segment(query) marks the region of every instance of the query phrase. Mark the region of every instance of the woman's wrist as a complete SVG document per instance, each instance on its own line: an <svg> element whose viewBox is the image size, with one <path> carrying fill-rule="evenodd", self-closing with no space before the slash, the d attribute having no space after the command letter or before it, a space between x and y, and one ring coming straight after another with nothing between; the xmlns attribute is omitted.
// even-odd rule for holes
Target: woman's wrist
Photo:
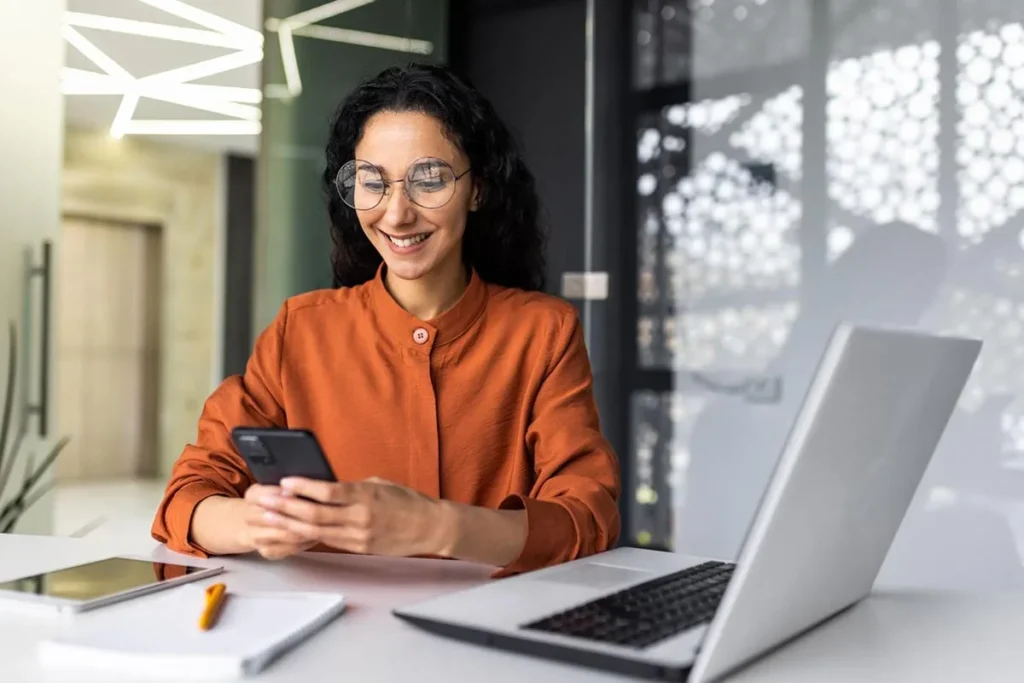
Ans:
<svg viewBox="0 0 1024 683"><path fill-rule="evenodd" d="M526 514L524 510L499 510L439 500L433 525L436 530L436 539L433 546L439 556L483 563L501 567L508 565L519 557L526 542L527 531Z"/></svg>
<svg viewBox="0 0 1024 683"><path fill-rule="evenodd" d="M455 559L460 543L459 538L462 533L462 514L460 505L446 500L437 500L434 504L434 513L428 523L430 527L427 532L431 540L430 545L432 550L430 554Z"/></svg>
<svg viewBox="0 0 1024 683"><path fill-rule="evenodd" d="M254 551L254 545L248 535L244 519L245 500L238 498L233 498L221 495L216 495L204 499L198 503L193 512L189 535L192 542L210 554L240 554Z"/></svg>

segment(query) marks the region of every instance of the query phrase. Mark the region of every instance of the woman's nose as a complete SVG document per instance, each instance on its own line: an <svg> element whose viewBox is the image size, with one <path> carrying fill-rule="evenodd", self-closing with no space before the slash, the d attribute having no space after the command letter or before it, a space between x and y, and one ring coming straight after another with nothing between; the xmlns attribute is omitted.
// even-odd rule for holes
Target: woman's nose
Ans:
<svg viewBox="0 0 1024 683"><path fill-rule="evenodd" d="M383 199L385 206L385 212L382 221L389 225L396 226L405 224L411 222L415 219L415 212L414 207L405 192L404 187L400 184L392 184L389 192Z"/></svg>

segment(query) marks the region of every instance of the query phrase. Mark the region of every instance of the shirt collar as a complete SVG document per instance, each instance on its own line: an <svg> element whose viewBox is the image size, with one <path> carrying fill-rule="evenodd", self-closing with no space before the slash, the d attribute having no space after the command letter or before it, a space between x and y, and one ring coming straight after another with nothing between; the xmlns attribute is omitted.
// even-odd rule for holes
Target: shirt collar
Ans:
<svg viewBox="0 0 1024 683"><path fill-rule="evenodd" d="M427 351L434 346L449 343L467 331L483 312L487 298L487 286L471 268L470 278L466 289L454 305L437 317L428 321L421 321L401 307L389 293L384 282L385 266L382 262L370 284L370 299L385 333L391 336L402 345L413 349Z"/></svg>

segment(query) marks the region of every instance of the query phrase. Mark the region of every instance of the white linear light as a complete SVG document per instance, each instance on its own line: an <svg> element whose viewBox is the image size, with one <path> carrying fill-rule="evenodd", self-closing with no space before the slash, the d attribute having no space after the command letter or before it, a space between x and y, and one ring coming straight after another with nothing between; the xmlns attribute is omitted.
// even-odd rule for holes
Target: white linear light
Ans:
<svg viewBox="0 0 1024 683"><path fill-rule="evenodd" d="M279 40L281 57L286 80L284 91L285 97L293 97L302 93L302 83L291 28L285 24L279 32Z"/></svg>
<svg viewBox="0 0 1024 683"><path fill-rule="evenodd" d="M131 107L138 102L126 104L128 96L144 97L244 120L260 120L262 111L252 104L259 104L259 90L187 84L168 84L148 82L140 80L127 84L121 80L91 74L77 78L65 78L61 85L64 94L121 95L125 98L121 105ZM111 130L111 134L118 138L118 129L115 125ZM132 92L125 92L133 87ZM244 95L237 98L236 94Z"/></svg>
<svg viewBox="0 0 1024 683"><path fill-rule="evenodd" d="M137 0L142 3L209 29L227 35L234 35L244 40L251 41L252 46L263 45L263 33L227 19L187 4L178 0Z"/></svg>
<svg viewBox="0 0 1024 683"><path fill-rule="evenodd" d="M245 50L236 52L160 73L145 77L138 80L148 82L161 82L184 83L215 75L260 62L263 56L262 50Z"/></svg>
<svg viewBox="0 0 1024 683"><path fill-rule="evenodd" d="M193 29L171 25L69 11L64 14L64 22L71 26L152 38L157 38L194 44L237 49L260 47L261 43L253 44L252 40L204 29Z"/></svg>
<svg viewBox="0 0 1024 683"><path fill-rule="evenodd" d="M127 84L132 82L131 77L112 76L108 74L65 66L62 70L61 79L61 92L65 94L101 94L116 95L124 94ZM69 92L70 88L74 92Z"/></svg>
<svg viewBox="0 0 1024 683"><path fill-rule="evenodd" d="M122 100L116 115L110 129L110 135L116 139L123 138L125 128L131 121L139 101L139 97L137 93L126 93Z"/></svg>
<svg viewBox="0 0 1024 683"><path fill-rule="evenodd" d="M293 30L293 35L315 38L337 42L389 50L429 55L433 50L433 44L429 41L379 34L356 30L325 26L310 25Z"/></svg>
<svg viewBox="0 0 1024 683"><path fill-rule="evenodd" d="M105 73L114 76L118 76L123 78L132 79L130 73L102 51L75 29L68 25L61 26L61 32L65 40Z"/></svg>
<svg viewBox="0 0 1024 683"><path fill-rule="evenodd" d="M168 92L153 92L146 94L148 98L212 113L220 114L232 118L247 121L259 121L261 117L261 110L255 106L220 100L192 97L185 95Z"/></svg>
<svg viewBox="0 0 1024 683"><path fill-rule="evenodd" d="M192 81L238 69L262 61L263 36L260 32L176 0L137 0L142 3L163 11L202 27L198 29L67 11L62 31L65 39L103 73L65 67L60 88L65 95L120 95L122 99L110 130L112 137L136 134L167 135L254 135L260 132L260 109L254 105L263 100L261 89L196 84ZM75 27L88 28L196 44L230 48L236 51L223 56L172 69L142 78L136 78L82 35ZM132 119L141 98L169 102L194 109L232 117L227 120L182 120L142 121Z"/></svg>
<svg viewBox="0 0 1024 683"><path fill-rule="evenodd" d="M432 42L390 35L332 27L315 25L316 23L371 3L376 0L334 0L325 4L285 18L270 18L265 23L266 30L278 33L282 63L286 82L282 84L269 84L264 91L267 98L294 98L302 93L303 86L294 47L294 37L300 36L348 44L419 54L432 54L434 47Z"/></svg>
<svg viewBox="0 0 1024 683"><path fill-rule="evenodd" d="M259 121L226 120L134 120L127 123L124 130L125 134L140 135L209 135L242 136L258 135L262 129Z"/></svg>
<svg viewBox="0 0 1024 683"><path fill-rule="evenodd" d="M371 3L376 0L333 0L323 5L318 6L284 19L293 30L314 23L333 17Z"/></svg>
<svg viewBox="0 0 1024 683"><path fill-rule="evenodd" d="M65 67L62 76L62 93L73 95L124 95L129 85L133 85L141 97L154 97L164 94L169 94L179 98L202 100L211 100L249 104L259 104L262 100L262 94L259 89L239 87L185 83L172 83L128 80L94 72Z"/></svg>
<svg viewBox="0 0 1024 683"><path fill-rule="evenodd" d="M197 84L189 82L258 63L263 58L263 37L260 32L178 0L137 0L143 4L159 9L203 28L192 28L75 12L66 13L62 31L66 40L104 73L67 68L62 75L62 93L69 95L121 95L122 101L111 129L115 137L128 134L237 135L257 134L260 128L258 108L249 105L257 104L265 97L291 98L300 95L303 87L293 39L298 36L381 49L420 54L432 54L434 47L430 41L315 24L319 22L369 4L376 0L335 0L283 19L267 19L266 30L277 32L286 83L267 85L266 90ZM232 49L237 52L137 79L79 33L74 26ZM140 98L155 99L232 117L225 121L137 121L132 118Z"/></svg>

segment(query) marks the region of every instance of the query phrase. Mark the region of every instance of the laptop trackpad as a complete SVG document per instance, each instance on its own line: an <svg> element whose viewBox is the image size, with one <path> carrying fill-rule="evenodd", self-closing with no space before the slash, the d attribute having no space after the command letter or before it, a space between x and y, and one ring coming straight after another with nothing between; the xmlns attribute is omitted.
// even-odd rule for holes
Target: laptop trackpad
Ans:
<svg viewBox="0 0 1024 683"><path fill-rule="evenodd" d="M650 576L652 572L596 563L586 563L581 565L570 566L554 570L535 577L536 580L554 583L600 589L610 589L639 581Z"/></svg>

